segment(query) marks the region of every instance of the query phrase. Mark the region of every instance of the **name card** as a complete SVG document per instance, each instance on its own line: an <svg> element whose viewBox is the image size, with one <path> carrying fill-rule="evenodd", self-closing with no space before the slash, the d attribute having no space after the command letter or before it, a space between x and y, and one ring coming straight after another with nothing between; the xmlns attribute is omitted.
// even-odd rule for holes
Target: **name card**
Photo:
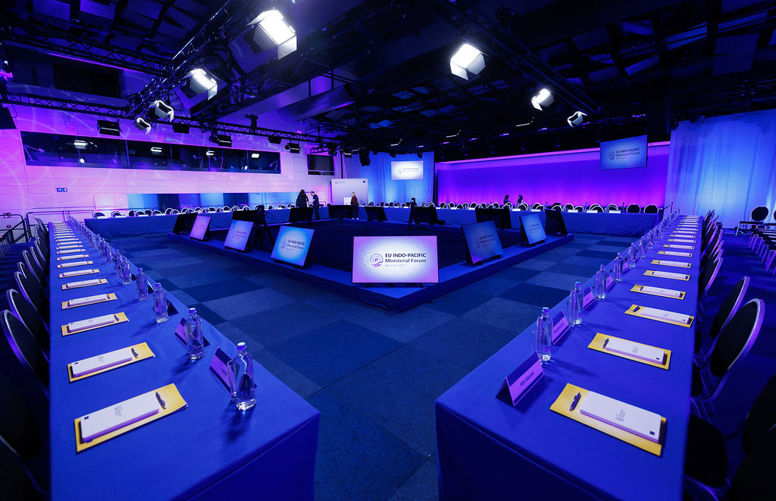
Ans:
<svg viewBox="0 0 776 501"><path fill-rule="evenodd" d="M223 384L227 391L231 392L231 382L234 377L232 369L228 365L231 359L219 346L213 356L210 363L210 370L213 371L219 381Z"/></svg>
<svg viewBox="0 0 776 501"><path fill-rule="evenodd" d="M560 312L554 317L553 322L552 343L555 344L568 332L570 331L570 326L566 317L563 312Z"/></svg>
<svg viewBox="0 0 776 501"><path fill-rule="evenodd" d="M509 393L513 407L533 388L543 375L543 372L540 359L537 355L533 355L505 378L505 383Z"/></svg>
<svg viewBox="0 0 776 501"><path fill-rule="evenodd" d="M588 288L584 289L583 292L583 301L582 308L585 309L589 306L594 303L594 298L593 294L592 289L588 287Z"/></svg>

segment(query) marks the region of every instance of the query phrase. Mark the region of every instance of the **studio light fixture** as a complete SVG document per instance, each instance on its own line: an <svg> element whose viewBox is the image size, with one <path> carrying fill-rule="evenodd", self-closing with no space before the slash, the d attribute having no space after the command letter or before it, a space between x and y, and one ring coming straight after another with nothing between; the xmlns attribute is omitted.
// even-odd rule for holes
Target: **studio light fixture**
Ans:
<svg viewBox="0 0 776 501"><path fill-rule="evenodd" d="M396 147L400 146L403 140L403 138L399 138L398 141L396 141L390 144L391 147Z"/></svg>
<svg viewBox="0 0 776 501"><path fill-rule="evenodd" d="M174 109L163 101L161 100L157 100L153 102L152 107L154 114L160 119L168 119L171 123L174 118Z"/></svg>
<svg viewBox="0 0 776 501"><path fill-rule="evenodd" d="M299 153L301 150L300 145L297 143L290 143L290 142L285 145L285 149L292 153Z"/></svg>
<svg viewBox="0 0 776 501"><path fill-rule="evenodd" d="M586 115L583 111L577 111L573 114L567 118L567 122L571 127L578 126L584 123Z"/></svg>
<svg viewBox="0 0 776 501"><path fill-rule="evenodd" d="M531 98L531 103L534 108L542 112L542 106L548 107L554 102L554 98L551 92L547 88L542 88L538 93Z"/></svg>
<svg viewBox="0 0 776 501"><path fill-rule="evenodd" d="M260 157L260 153L256 152L252 152L254 153L251 153L251 158L254 159L259 159Z"/></svg>
<svg viewBox="0 0 776 501"><path fill-rule="evenodd" d="M209 157L211 157L215 155L215 152L212 150L206 150L205 155Z"/></svg>
<svg viewBox="0 0 776 501"><path fill-rule="evenodd" d="M99 120L97 121L98 125L99 133L102 134L116 136L120 136L121 132L120 127L118 121Z"/></svg>
<svg viewBox="0 0 776 501"><path fill-rule="evenodd" d="M461 129L457 129L456 131L452 131L445 136L446 139L451 139L459 136L461 132Z"/></svg>
<svg viewBox="0 0 776 501"><path fill-rule="evenodd" d="M468 43L463 43L456 52L450 59L450 66L452 74L467 80L479 74L485 67L485 62L483 53L478 49Z"/></svg>
<svg viewBox="0 0 776 501"><path fill-rule="evenodd" d="M281 137L277 136L268 136L268 142L272 144L280 144L282 139Z"/></svg>
<svg viewBox="0 0 776 501"><path fill-rule="evenodd" d="M146 135L147 134L149 133L151 129L151 125L147 120L142 117L137 117L134 122L135 127L139 130L144 131Z"/></svg>
<svg viewBox="0 0 776 501"><path fill-rule="evenodd" d="M75 149L80 150L85 150L88 146L88 142L84 140L78 140L78 139L73 141L73 145Z"/></svg>
<svg viewBox="0 0 776 501"><path fill-rule="evenodd" d="M161 155L163 151L161 147L157 146L154 146L150 148L150 152L155 155Z"/></svg>
<svg viewBox="0 0 776 501"><path fill-rule="evenodd" d="M213 132L209 138L210 141L220 146L231 147L232 145L232 140L231 136L220 134Z"/></svg>
<svg viewBox="0 0 776 501"><path fill-rule="evenodd" d="M207 92L207 98L208 100L214 97L218 91L218 84L216 79L205 70L201 68L195 68L188 73L185 81L186 87L193 96Z"/></svg>
<svg viewBox="0 0 776 501"><path fill-rule="evenodd" d="M262 11L250 24L259 24L253 35L254 41L260 47L266 48L268 44L265 42L269 41L278 49L278 60L297 50L297 38L294 30L285 20L282 14L277 10Z"/></svg>

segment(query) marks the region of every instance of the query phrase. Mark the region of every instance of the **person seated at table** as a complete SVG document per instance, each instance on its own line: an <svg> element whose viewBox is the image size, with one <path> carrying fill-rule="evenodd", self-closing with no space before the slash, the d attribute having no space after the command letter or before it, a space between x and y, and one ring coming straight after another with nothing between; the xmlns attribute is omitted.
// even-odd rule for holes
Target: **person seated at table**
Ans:
<svg viewBox="0 0 776 501"><path fill-rule="evenodd" d="M358 219L358 199L354 191L352 194L350 202L351 210L351 214L353 219Z"/></svg>
<svg viewBox="0 0 776 501"><path fill-rule="evenodd" d="M517 205L521 204L523 201L523 195L521 194L518 195Z"/></svg>
<svg viewBox="0 0 776 501"><path fill-rule="evenodd" d="M299 208L306 208L308 204L307 194L306 196L304 189L301 189L297 197L295 205Z"/></svg>
<svg viewBox="0 0 776 501"><path fill-rule="evenodd" d="M510 204L509 196L507 193L504 198L503 204L501 205L506 206L509 202Z"/></svg>

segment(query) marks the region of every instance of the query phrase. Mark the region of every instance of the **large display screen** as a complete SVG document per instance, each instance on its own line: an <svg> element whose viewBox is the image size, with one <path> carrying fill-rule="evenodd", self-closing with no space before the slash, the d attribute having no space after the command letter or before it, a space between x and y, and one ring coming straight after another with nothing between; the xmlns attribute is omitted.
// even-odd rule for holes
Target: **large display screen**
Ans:
<svg viewBox="0 0 776 501"><path fill-rule="evenodd" d="M647 152L648 148L647 135L633 137L611 141L601 142L600 147L600 168L603 170L637 168L646 168L647 164Z"/></svg>
<svg viewBox="0 0 776 501"><path fill-rule="evenodd" d="M281 226L279 231L270 258L297 266L303 267L305 263L313 236L315 230L311 229L289 226Z"/></svg>
<svg viewBox="0 0 776 501"><path fill-rule="evenodd" d="M396 161L391 163L391 180L423 180L423 161Z"/></svg>
<svg viewBox="0 0 776 501"><path fill-rule="evenodd" d="M374 236L366 237L354 236L353 247L352 283L435 283L439 282L438 269L437 236Z"/></svg>
<svg viewBox="0 0 776 501"><path fill-rule="evenodd" d="M495 223L492 220L483 222L462 225L465 240L468 251L471 264L475 264L484 260L501 255L503 251Z"/></svg>
<svg viewBox="0 0 776 501"><path fill-rule="evenodd" d="M204 240L207 234L211 221L211 216L207 215L201 215L201 214L196 217L189 236L194 239L200 240Z"/></svg>
<svg viewBox="0 0 776 501"><path fill-rule="evenodd" d="M528 214L526 215L521 215L521 225L529 244L533 245L534 244L546 240L546 232L538 214Z"/></svg>
<svg viewBox="0 0 776 501"><path fill-rule="evenodd" d="M232 221L224 243L224 247L242 251L246 250L253 226L253 221L233 220Z"/></svg>

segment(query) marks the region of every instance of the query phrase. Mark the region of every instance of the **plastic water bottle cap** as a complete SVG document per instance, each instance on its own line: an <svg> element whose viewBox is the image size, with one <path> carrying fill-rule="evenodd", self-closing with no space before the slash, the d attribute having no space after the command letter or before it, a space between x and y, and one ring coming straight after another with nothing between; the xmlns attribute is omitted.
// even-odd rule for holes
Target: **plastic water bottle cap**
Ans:
<svg viewBox="0 0 776 501"><path fill-rule="evenodd" d="M196 308L194 308L192 307L188 309L190 315L195 315L196 313Z"/></svg>
<svg viewBox="0 0 776 501"><path fill-rule="evenodd" d="M237 350L240 351L244 351L246 350L246 346L245 342L239 342L237 345Z"/></svg>
<svg viewBox="0 0 776 501"><path fill-rule="evenodd" d="M547 307L542 307L542 313L544 314L548 314L549 312L549 308Z"/></svg>

